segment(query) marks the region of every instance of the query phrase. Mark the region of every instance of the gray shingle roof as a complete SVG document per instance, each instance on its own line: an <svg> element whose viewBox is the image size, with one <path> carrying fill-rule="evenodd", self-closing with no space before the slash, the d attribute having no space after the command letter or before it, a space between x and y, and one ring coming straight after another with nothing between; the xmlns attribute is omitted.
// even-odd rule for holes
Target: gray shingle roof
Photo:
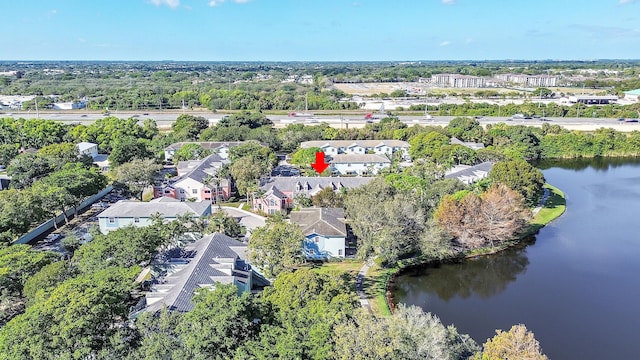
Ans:
<svg viewBox="0 0 640 360"><path fill-rule="evenodd" d="M264 197L271 195L274 195L279 198L282 199L286 198L287 196L280 191L277 187L273 186L271 186L266 192L264 195Z"/></svg>
<svg viewBox="0 0 640 360"><path fill-rule="evenodd" d="M493 166L493 162L484 162L482 163L459 170L455 170L448 173L443 177L448 178L457 178L464 182L466 182L462 179L473 179L473 181L479 180L487 175L491 170Z"/></svg>
<svg viewBox="0 0 640 360"><path fill-rule="evenodd" d="M220 169L226 161L216 154L212 154L207 157L203 159L200 163L182 177L180 179L188 178L192 179L201 183L204 183L204 181L208 176L216 174Z"/></svg>
<svg viewBox="0 0 640 360"><path fill-rule="evenodd" d="M335 155L332 155L332 160L329 162L332 164L355 163L391 163L390 159L385 156L376 154L339 154Z"/></svg>
<svg viewBox="0 0 640 360"><path fill-rule="evenodd" d="M469 142L464 142L459 139L453 136L450 140L450 144L455 145L461 145L472 149L475 150L481 149L485 147L483 143Z"/></svg>
<svg viewBox="0 0 640 360"><path fill-rule="evenodd" d="M197 217L202 216L210 210L211 203L206 201L196 202L182 202L178 200L162 197L148 202L144 202L124 200L119 201L112 206L106 209L98 215L99 218L112 217L117 217L121 218L130 217L147 218L156 213L160 213L163 218L170 217L177 217L178 215L191 214Z"/></svg>
<svg viewBox="0 0 640 360"><path fill-rule="evenodd" d="M319 186L323 188L331 187L335 190L338 190L342 188L354 188L368 183L374 179L373 177L272 177L261 181L261 190L268 191L273 186L283 192L294 193L303 192L305 193Z"/></svg>
<svg viewBox="0 0 640 360"><path fill-rule="evenodd" d="M245 142L239 141L230 141L228 142L180 142L172 144L165 148L165 150L177 150L185 145L190 144L198 144L206 149L212 150L217 149L221 147L231 147L240 145Z"/></svg>
<svg viewBox="0 0 640 360"><path fill-rule="evenodd" d="M164 278L164 282L156 286L147 296L147 301L156 300L146 310L154 312L159 310L165 305L172 311L186 312L193 309L192 299L196 289L211 286L218 282L227 284L232 283L236 280L247 281L251 273L243 271L244 261L244 253L246 244L220 233L216 233L205 237L185 247L183 254L179 259L189 261L186 265L181 267L178 271Z"/></svg>
<svg viewBox="0 0 640 360"><path fill-rule="evenodd" d="M344 213L343 209L337 208L305 208L298 211L292 212L290 215L291 222L299 225L305 235L316 234L328 236L346 236L347 234L346 226L344 222Z"/></svg>

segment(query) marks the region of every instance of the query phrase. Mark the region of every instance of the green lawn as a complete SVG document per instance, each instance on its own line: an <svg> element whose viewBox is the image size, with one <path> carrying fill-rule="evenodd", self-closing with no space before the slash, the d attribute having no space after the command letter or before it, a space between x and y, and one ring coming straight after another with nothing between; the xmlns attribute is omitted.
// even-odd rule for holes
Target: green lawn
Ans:
<svg viewBox="0 0 640 360"><path fill-rule="evenodd" d="M548 188L551 192L544 205L538 213L534 217L531 222L532 226L537 227L538 229L546 225L563 214L566 209L566 201L563 192L557 188L549 184L545 184L544 188Z"/></svg>
<svg viewBox="0 0 640 360"><path fill-rule="evenodd" d="M398 267L388 268L382 268L379 264L374 264L369 270L365 278L364 285L364 291L370 302L370 306L373 313L377 315L390 316L391 312L386 301L386 292L389 279L398 271Z"/></svg>
<svg viewBox="0 0 640 360"><path fill-rule="evenodd" d="M364 265L363 261L357 260L345 260L338 262L326 262L321 265L309 265L315 271L319 273L337 272L344 273L349 273L354 279L360 269Z"/></svg>

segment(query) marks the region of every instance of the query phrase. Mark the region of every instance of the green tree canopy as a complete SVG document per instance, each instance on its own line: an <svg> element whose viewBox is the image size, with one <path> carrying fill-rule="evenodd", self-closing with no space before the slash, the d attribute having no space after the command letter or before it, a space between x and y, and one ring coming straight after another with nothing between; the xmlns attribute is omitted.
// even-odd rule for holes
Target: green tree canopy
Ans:
<svg viewBox="0 0 640 360"><path fill-rule="evenodd" d="M494 165L489 174L489 177L492 181L504 184L519 193L523 196L528 206L535 206L542 193L545 179L541 171L525 161L520 160L507 161L499 162Z"/></svg>
<svg viewBox="0 0 640 360"><path fill-rule="evenodd" d="M112 166L117 166L128 162L134 159L143 159L152 158L153 154L149 148L147 140L138 138L129 137L125 137L118 140L112 145L113 149L109 155L109 161Z"/></svg>
<svg viewBox="0 0 640 360"><path fill-rule="evenodd" d="M286 269L295 265L302 263L304 260L302 249L302 242L305 236L297 225L286 222L282 219L269 219L265 226L257 228L252 232L247 250L247 254L252 264L258 267L268 277L274 277Z"/></svg>
<svg viewBox="0 0 640 360"><path fill-rule="evenodd" d="M196 143L189 143L191 144L186 144L179 149L175 151L173 157L174 161L199 160L203 159L212 154L211 150L203 148L200 144Z"/></svg>
<svg viewBox="0 0 640 360"><path fill-rule="evenodd" d="M124 185L132 195L142 201L142 194L146 188L154 184L154 175L162 169L162 165L157 164L153 159L134 159L130 161L122 164L114 169L113 172L116 181Z"/></svg>

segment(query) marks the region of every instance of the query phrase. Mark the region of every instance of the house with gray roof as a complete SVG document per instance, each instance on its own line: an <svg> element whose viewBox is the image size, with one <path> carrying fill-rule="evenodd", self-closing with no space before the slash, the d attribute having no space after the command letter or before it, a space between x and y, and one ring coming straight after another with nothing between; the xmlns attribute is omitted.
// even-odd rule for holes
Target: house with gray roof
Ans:
<svg viewBox="0 0 640 360"><path fill-rule="evenodd" d="M457 138L453 136L450 140L450 144L453 145L460 145L475 150L477 150L485 148L485 146L483 143L469 142L464 142Z"/></svg>
<svg viewBox="0 0 640 360"><path fill-rule="evenodd" d="M290 214L291 223L297 224L301 229L305 237L303 244L304 255L309 259L328 259L334 257L345 258L347 230L345 222L344 210L339 208L304 208Z"/></svg>
<svg viewBox="0 0 640 360"><path fill-rule="evenodd" d="M146 305L146 311L154 313L166 306L170 311L187 312L193 309L194 305L192 299L197 289L213 289L217 283L237 285L239 293L252 291L253 282L253 271L251 267L245 260L246 244L220 233L215 233L204 237L180 249L175 256L169 259L166 274L150 287L150 291L145 295Z"/></svg>
<svg viewBox="0 0 640 360"><path fill-rule="evenodd" d="M128 226L144 227L152 224L154 217L158 216L165 221L171 221L176 220L179 216L187 214L195 218L203 217L211 214L211 203L206 201L196 202L182 202L173 198L164 197L145 202L122 200L117 202L97 215L98 218L100 231L104 234L114 230Z"/></svg>
<svg viewBox="0 0 640 360"><path fill-rule="evenodd" d="M254 210L268 213L269 209L276 209L270 206L265 206L265 198L269 197L270 192L277 195L280 199L279 193L286 196L285 203L276 203L274 197L274 206L282 205L278 211L285 211L292 207L292 203L294 198L299 195L310 198L314 196L324 189L328 187L335 191L342 191L342 189L351 189L368 183L374 179L373 177L272 177L261 180L260 193L254 198L253 205Z"/></svg>
<svg viewBox="0 0 640 360"><path fill-rule="evenodd" d="M466 184L471 184L476 182L487 177L492 168L494 164L491 162L484 162L473 166L463 165L458 165L445 172L445 178L456 178L462 182Z"/></svg>
<svg viewBox="0 0 640 360"><path fill-rule="evenodd" d="M231 194L231 182L225 178L216 178L217 174L228 161L216 154L212 154L201 160L183 161L179 162L177 168L179 177L168 182L154 187L154 198L169 197L175 198L181 201L193 200L198 201L208 201L214 203L219 199L223 201L227 200Z"/></svg>
<svg viewBox="0 0 640 360"><path fill-rule="evenodd" d="M409 147L409 142L398 140L335 140L329 141L323 140L321 141L306 141L301 143L300 147L304 149L314 147L318 147L327 155L331 156L341 154L370 154L385 155L390 158L395 152L401 152L404 159L409 159L408 151Z"/></svg>
<svg viewBox="0 0 640 360"><path fill-rule="evenodd" d="M333 171L340 175L375 175L381 170L387 168L391 165L391 160L386 155L370 154L365 153L361 154L343 154L331 155L330 166L332 167Z"/></svg>
<svg viewBox="0 0 640 360"><path fill-rule="evenodd" d="M239 141L230 141L228 142L180 142L172 144L166 147L164 152L165 156L165 160L169 161L173 160L174 153L185 145L190 144L198 144L205 149L210 150L222 158L226 160L228 157L230 147L241 145L245 142Z"/></svg>

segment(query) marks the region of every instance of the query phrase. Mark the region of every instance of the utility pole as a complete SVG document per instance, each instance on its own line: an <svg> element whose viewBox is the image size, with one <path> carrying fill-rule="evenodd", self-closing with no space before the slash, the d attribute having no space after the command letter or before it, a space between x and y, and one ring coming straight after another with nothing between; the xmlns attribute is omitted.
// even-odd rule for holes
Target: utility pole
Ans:
<svg viewBox="0 0 640 360"><path fill-rule="evenodd" d="M39 119L39 113L38 106L37 97L33 98L35 99L36 117L36 119Z"/></svg>
<svg viewBox="0 0 640 360"><path fill-rule="evenodd" d="M542 87L540 90L540 98L538 106L539 109L541 107L542 99Z"/></svg>

